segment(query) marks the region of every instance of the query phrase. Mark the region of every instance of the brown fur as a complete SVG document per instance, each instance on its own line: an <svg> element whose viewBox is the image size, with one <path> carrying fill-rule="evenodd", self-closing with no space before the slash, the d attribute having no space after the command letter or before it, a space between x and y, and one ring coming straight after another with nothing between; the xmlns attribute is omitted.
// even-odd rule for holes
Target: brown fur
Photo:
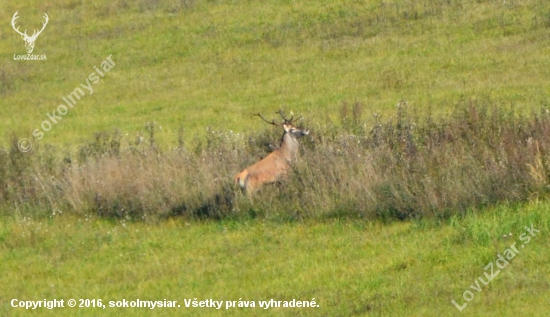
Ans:
<svg viewBox="0 0 550 317"><path fill-rule="evenodd" d="M285 132L283 135L279 148L269 154L264 158L258 162L248 167L234 177L235 183L248 193L250 194L258 190L262 185L276 182L282 180L287 177L288 171L290 168L290 163L294 161L298 154L299 144L297 139L305 135L309 134L309 131L297 128L286 120L283 125Z"/></svg>

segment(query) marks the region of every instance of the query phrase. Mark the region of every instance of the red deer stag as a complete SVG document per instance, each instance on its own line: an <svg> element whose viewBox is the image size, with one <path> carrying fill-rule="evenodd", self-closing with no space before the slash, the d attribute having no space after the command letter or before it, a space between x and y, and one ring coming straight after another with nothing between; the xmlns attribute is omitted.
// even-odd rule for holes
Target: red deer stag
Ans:
<svg viewBox="0 0 550 317"><path fill-rule="evenodd" d="M267 123L277 126L281 126L285 129L280 143L280 147L269 154L264 158L258 162L248 167L234 177L234 181L245 191L249 194L253 193L257 190L264 184L273 183L285 178L290 168L290 164L296 160L299 150L299 144L298 139L303 136L309 134L308 130L302 129L293 125L293 116L289 119L285 118L284 114L281 110L277 113L284 119L283 123L277 124L273 119L271 122L266 120L261 114L256 114Z"/></svg>

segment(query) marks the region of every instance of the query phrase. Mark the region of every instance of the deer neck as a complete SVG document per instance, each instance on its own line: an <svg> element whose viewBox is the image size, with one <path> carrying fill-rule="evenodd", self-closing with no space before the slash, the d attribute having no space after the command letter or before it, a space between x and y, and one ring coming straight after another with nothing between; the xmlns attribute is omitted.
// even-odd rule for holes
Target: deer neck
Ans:
<svg viewBox="0 0 550 317"><path fill-rule="evenodd" d="M281 153L284 157L289 163L295 160L298 154L299 148L299 143L296 137L289 133L285 132L281 140L280 147L279 149Z"/></svg>

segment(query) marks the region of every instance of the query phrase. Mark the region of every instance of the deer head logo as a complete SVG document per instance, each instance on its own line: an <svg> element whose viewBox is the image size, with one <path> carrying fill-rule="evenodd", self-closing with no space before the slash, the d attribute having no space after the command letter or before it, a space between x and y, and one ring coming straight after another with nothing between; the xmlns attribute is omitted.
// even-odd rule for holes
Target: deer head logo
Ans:
<svg viewBox="0 0 550 317"><path fill-rule="evenodd" d="M21 36L25 42L25 47L28 54L32 53L34 48L35 42L37 38L41 33L44 29L48 22L49 18L47 14L46 13L44 14L45 22L43 22L43 25L41 30L40 31L34 30L32 36L28 36L26 33L27 29L23 33L19 31L19 27L16 28L15 23L16 25L16 19L19 18L18 14L18 10L13 16L11 23L11 24L13 28L17 33L21 35Z"/></svg>

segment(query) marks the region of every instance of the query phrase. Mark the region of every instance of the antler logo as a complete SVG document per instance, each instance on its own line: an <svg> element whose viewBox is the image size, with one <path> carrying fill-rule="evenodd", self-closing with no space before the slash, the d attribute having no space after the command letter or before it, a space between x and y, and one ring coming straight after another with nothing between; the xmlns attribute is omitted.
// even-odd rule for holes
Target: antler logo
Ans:
<svg viewBox="0 0 550 317"><path fill-rule="evenodd" d="M37 38L41 33L44 29L48 22L49 18L47 14L46 13L44 14L45 22L43 22L43 25L41 30L40 31L34 30L32 36L28 36L26 33L27 29L23 33L19 31L19 27L16 28L15 23L16 25L16 19L19 18L18 14L18 10L13 16L11 23L11 24L13 28L17 33L21 35L21 36L25 42L25 47L28 54L32 53L34 48L35 42Z"/></svg>

